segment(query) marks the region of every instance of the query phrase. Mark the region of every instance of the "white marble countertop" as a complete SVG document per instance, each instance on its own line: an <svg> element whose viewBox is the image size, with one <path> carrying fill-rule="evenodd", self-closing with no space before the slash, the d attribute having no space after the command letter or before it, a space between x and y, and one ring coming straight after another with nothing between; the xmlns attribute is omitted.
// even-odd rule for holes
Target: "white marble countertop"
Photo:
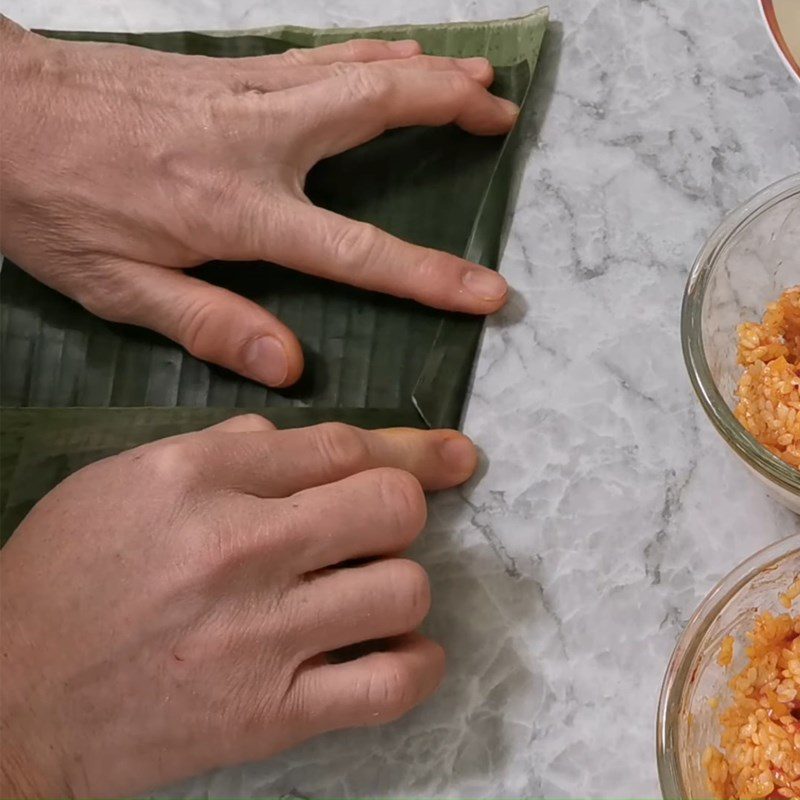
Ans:
<svg viewBox="0 0 800 800"><path fill-rule="evenodd" d="M659 797L653 744L657 696L668 656L685 621L713 583L746 555L800 527L800 521L768 499L718 438L693 398L681 358L678 329L680 299L688 269L704 238L724 213L761 187L800 168L800 90L786 73L763 30L755 0L720 3L672 0L551 0L552 18L563 25L560 60L542 78L555 82L552 99L526 171L502 270L519 292L509 310L488 325L465 427L487 454L485 475L465 492L436 498L426 539L416 553L431 571L435 604L430 625L449 652L449 678L435 699L406 719L377 732L333 734L274 760L195 780L164 796L250 797L291 793L310 797L395 796ZM93 29L236 29L280 23L352 25L512 16L531 11L536 0L272 0L5 0L2 11L29 26Z"/></svg>

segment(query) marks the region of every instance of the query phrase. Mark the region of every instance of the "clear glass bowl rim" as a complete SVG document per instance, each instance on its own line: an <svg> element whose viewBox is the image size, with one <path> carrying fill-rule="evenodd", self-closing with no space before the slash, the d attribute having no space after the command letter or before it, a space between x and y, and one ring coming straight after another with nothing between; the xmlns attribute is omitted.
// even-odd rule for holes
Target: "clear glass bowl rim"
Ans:
<svg viewBox="0 0 800 800"><path fill-rule="evenodd" d="M684 358L691 382L705 412L722 437L749 466L768 480L789 492L800 496L800 471L782 461L757 442L738 422L719 391L711 374L704 348L702 334L702 311L705 294L718 257L730 240L755 218L784 200L800 192L800 173L795 173L763 189L725 217L708 239L698 255L689 274L683 298L681 317L681 337Z"/></svg>
<svg viewBox="0 0 800 800"><path fill-rule="evenodd" d="M689 797L689 793L684 784L678 756L678 729L683 690L696 655L708 630L725 606L738 591L767 568L800 550L800 532L765 547L744 561L716 584L697 609L679 638L671 657L663 682L658 705L656 742L658 775L663 799L670 800Z"/></svg>

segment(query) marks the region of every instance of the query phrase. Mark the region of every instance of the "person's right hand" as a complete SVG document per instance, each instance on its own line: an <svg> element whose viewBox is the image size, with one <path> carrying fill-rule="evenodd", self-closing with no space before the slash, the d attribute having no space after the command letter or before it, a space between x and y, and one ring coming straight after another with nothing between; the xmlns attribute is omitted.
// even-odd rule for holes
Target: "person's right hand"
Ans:
<svg viewBox="0 0 800 800"><path fill-rule="evenodd" d="M2 647L0 797L102 797L129 795L216 767L267 756L326 730L387 722L409 710L435 690L444 669L440 646L414 632L428 612L430 596L425 570L400 555L422 530L427 513L423 488L436 490L462 483L476 468L476 452L470 441L454 431L391 430L368 432L335 424L278 432L261 417L246 415L200 432L155 442L89 466L64 481L34 508L0 553ZM382 650L337 664L327 654L349 644L386 638Z"/></svg>
<svg viewBox="0 0 800 800"><path fill-rule="evenodd" d="M374 227L313 206L304 193L305 176L317 162L372 139L390 128L454 123L477 135L505 134L516 120L517 106L486 91L494 73L488 60L423 57L416 42L355 41L259 58L219 59L162 53L129 46L53 41L25 32L0 17L0 181L0 217L3 251L26 271L106 319L149 327L180 343L194 355L271 386L286 386L297 380L304 366L300 344L286 325L252 302L181 272L210 260L267 260L311 274L461 312L488 314L504 303L508 286L498 273L449 254L406 243Z"/></svg>

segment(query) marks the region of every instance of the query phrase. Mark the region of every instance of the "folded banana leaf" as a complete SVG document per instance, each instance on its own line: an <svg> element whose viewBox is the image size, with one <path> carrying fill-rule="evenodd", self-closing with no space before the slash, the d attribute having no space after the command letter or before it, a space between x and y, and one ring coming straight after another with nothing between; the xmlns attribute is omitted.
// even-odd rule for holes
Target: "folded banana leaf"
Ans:
<svg viewBox="0 0 800 800"><path fill-rule="evenodd" d="M2 511L9 503L14 514L3 513L3 528L66 474L96 458L160 436L199 428L242 411L258 411L281 425L302 425L324 420L343 420L369 428L396 425L456 427L460 422L483 320L429 309L420 305L323 281L269 264L213 263L194 271L197 276L245 295L277 315L299 335L306 355L306 373L297 387L276 392L194 358L152 332L101 321L6 261L0 273L0 404L2 408ZM411 242L451 252L496 269L510 201L531 116L527 100L548 17L546 8L527 16L493 22L324 30L284 27L238 33L91 33L42 31L49 36L66 39L122 42L167 51L223 57L251 56L363 37L418 40L428 54L489 57L496 69L493 92L522 104L524 112L508 137L474 137L454 127L400 129L318 165L309 176L306 192L316 204L371 223Z"/></svg>

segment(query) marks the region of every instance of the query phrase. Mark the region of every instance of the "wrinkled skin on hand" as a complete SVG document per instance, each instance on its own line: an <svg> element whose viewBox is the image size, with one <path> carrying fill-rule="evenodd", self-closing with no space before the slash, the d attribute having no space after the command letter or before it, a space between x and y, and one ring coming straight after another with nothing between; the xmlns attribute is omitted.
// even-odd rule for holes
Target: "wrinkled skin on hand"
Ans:
<svg viewBox="0 0 800 800"><path fill-rule="evenodd" d="M425 570L400 555L422 530L426 515L424 489L436 490L462 483L475 469L476 453L470 441L456 432L399 430L368 432L335 424L278 432L261 417L245 415L201 432L163 440L99 462L72 475L36 506L0 553L2 651L0 793L2 797L104 797L133 794L213 768L264 757L327 730L388 722L407 711L435 690L443 671L443 650L415 631L429 610L430 594ZM341 663L329 660L329 653L352 643L387 638L384 649Z"/></svg>
<svg viewBox="0 0 800 800"><path fill-rule="evenodd" d="M2 19L0 118L0 213L3 251L32 275L107 319L151 328L182 344L192 354L272 386L288 386L300 376L304 363L298 339L277 319L250 301L183 272L210 260L268 260L311 274L418 301L439 308L481 314L495 312L504 302L508 288L500 275L456 257L406 243L373 227L312 206L302 191L307 174L316 162L372 139L391 127L455 123L477 135L503 134L513 125L518 107L487 92L493 73L487 60L425 57L415 42L357 41L257 58L221 59L161 53L122 45L52 41L30 34Z"/></svg>

